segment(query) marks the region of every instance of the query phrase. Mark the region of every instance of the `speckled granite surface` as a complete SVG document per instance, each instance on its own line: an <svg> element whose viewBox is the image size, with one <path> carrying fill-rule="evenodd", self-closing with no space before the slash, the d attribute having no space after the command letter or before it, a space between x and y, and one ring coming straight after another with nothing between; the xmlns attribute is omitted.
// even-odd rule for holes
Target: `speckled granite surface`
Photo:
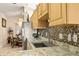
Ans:
<svg viewBox="0 0 79 59"><path fill-rule="evenodd" d="M28 50L28 51L24 53L24 55L31 56L64 56L75 55L70 53L71 52L66 51L59 47L49 47L47 48L40 48L32 50Z"/></svg>
<svg viewBox="0 0 79 59"><path fill-rule="evenodd" d="M71 53L75 51L72 50L72 52L60 47L61 46L52 46L54 47L49 47L41 48L37 48L30 50L22 50L22 48L20 48L14 47L16 48L6 47L0 48L0 56L66 56L79 55L79 53L75 54L77 53ZM72 46L71 48L73 48Z"/></svg>
<svg viewBox="0 0 79 59"><path fill-rule="evenodd" d="M18 47L11 48L10 46L6 46L2 48L0 48L0 56L78 56L79 54L79 48L72 45L66 44L68 43L61 42L55 40L53 41L52 42L57 45L55 46L50 47L36 48L28 50L22 50L22 47L18 48ZM48 39L42 37L42 41L43 39L46 40Z"/></svg>

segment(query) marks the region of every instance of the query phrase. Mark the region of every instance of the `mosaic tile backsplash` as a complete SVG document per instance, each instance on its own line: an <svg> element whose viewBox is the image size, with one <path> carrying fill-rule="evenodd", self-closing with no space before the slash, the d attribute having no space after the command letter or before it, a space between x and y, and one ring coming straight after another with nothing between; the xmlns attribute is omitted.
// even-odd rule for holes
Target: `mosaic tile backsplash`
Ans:
<svg viewBox="0 0 79 59"><path fill-rule="evenodd" d="M70 44L71 45L78 46L79 48L79 25L75 25L71 24L72 25L67 24L69 25L60 25L51 27L44 30L38 30L40 31L42 36L46 38L55 40L59 41Z"/></svg>

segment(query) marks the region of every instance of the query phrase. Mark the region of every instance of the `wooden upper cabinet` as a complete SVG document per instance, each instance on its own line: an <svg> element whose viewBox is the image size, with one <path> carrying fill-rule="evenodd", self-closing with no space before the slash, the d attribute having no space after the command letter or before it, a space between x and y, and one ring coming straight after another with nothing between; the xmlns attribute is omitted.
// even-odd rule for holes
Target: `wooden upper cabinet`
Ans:
<svg viewBox="0 0 79 59"><path fill-rule="evenodd" d="M73 3L71 4L67 4L67 24L79 24L79 3Z"/></svg>
<svg viewBox="0 0 79 59"><path fill-rule="evenodd" d="M36 10L34 12L31 18L32 20L32 27L35 29L43 29L48 27L48 25L51 26L59 25L64 24L79 24L79 4L78 3L74 4L76 3L72 4L74 3L69 4L71 3L67 4L63 3L53 3L45 4L47 3L42 3L38 5Z"/></svg>
<svg viewBox="0 0 79 59"><path fill-rule="evenodd" d="M33 13L31 17L32 24L32 28L35 29L44 29L48 27L48 21L46 20L47 21L41 20L38 19L38 18L40 15L40 13L38 13L38 6L37 8ZM40 10L39 9L39 11L40 11ZM38 17L38 15L39 15L39 16Z"/></svg>
<svg viewBox="0 0 79 59"><path fill-rule="evenodd" d="M42 5L40 3L37 7L38 15L38 19L41 18L42 9Z"/></svg>
<svg viewBox="0 0 79 59"><path fill-rule="evenodd" d="M37 28L38 26L38 20L37 15L37 11L35 9L34 18L34 22L33 20L34 26L34 28Z"/></svg>
<svg viewBox="0 0 79 59"><path fill-rule="evenodd" d="M30 19L31 19L31 25L33 29L34 23L33 25L34 15L33 13Z"/></svg>
<svg viewBox="0 0 79 59"><path fill-rule="evenodd" d="M42 6L42 16L43 16L48 13L48 4L43 3L41 4Z"/></svg>
<svg viewBox="0 0 79 59"><path fill-rule="evenodd" d="M79 4L77 2L76 4L74 3L69 4L71 3L68 4L63 4L65 3L59 4L61 3L57 4L59 3L55 4L57 3L54 4L53 3L49 4L49 18L48 23L49 21L49 26L59 25L64 24L79 24Z"/></svg>
<svg viewBox="0 0 79 59"><path fill-rule="evenodd" d="M49 18L50 17L52 21L56 20L62 17L62 5L60 4L52 4L50 5L49 6L49 13L50 11L49 16L50 14Z"/></svg>
<svg viewBox="0 0 79 59"><path fill-rule="evenodd" d="M43 21L45 20L41 21L43 20L38 20L38 25L39 29L46 29L48 26L48 21Z"/></svg>
<svg viewBox="0 0 79 59"><path fill-rule="evenodd" d="M38 19L41 20L48 20L48 4L46 3L40 3L38 6Z"/></svg>
<svg viewBox="0 0 79 59"><path fill-rule="evenodd" d="M32 24L32 28L36 29L38 26L37 14L37 13L36 9L31 17Z"/></svg>
<svg viewBox="0 0 79 59"><path fill-rule="evenodd" d="M56 3L50 3L49 6L49 21L48 19L49 23L49 26L59 25L62 24L66 24L66 4Z"/></svg>

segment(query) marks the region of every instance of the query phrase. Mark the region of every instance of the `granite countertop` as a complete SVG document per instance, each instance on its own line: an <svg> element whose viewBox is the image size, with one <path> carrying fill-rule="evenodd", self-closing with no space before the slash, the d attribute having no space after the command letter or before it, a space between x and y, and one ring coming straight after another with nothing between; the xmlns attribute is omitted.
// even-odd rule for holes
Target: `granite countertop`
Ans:
<svg viewBox="0 0 79 59"><path fill-rule="evenodd" d="M76 55L72 53L59 47L60 46L52 46L54 47L49 47L41 48L37 48L30 50L24 50L17 48L10 48L4 47L6 48L0 48L0 56L65 56Z"/></svg>
<svg viewBox="0 0 79 59"><path fill-rule="evenodd" d="M55 47L49 47L41 48L37 48L32 50L28 50L24 52L23 56L26 56L24 55L29 56L65 56L74 55L76 54L72 54L72 53L61 48L57 46L53 46Z"/></svg>
<svg viewBox="0 0 79 59"><path fill-rule="evenodd" d="M35 47L32 49L31 50L27 50L23 51L23 54L21 55L26 56L73 56L71 55L75 56L73 55L79 55L79 54L73 53L71 51L61 48L63 47L57 46L53 46L51 47L47 47L35 48ZM49 40L47 39L46 39L42 37L41 36L41 41L40 39L36 40L29 41L32 46L34 45L31 43L38 42L44 42Z"/></svg>
<svg viewBox="0 0 79 59"><path fill-rule="evenodd" d="M75 56L73 55L79 55L79 52L78 54L74 53L73 54L73 49L72 52L67 49L63 49L62 47L58 46L53 46L51 47L47 47L35 48L34 49L25 51L23 55L23 56L27 55L25 56L73 56L71 55ZM43 42L48 41L48 39L41 37L40 39L36 40L34 39L32 42L31 40L31 44L34 42ZM74 46L73 48L70 44L71 49L74 48Z"/></svg>
<svg viewBox="0 0 79 59"><path fill-rule="evenodd" d="M77 49L78 48L73 48L75 47L70 45L70 49L71 47L72 51L67 50L62 48L63 47L58 46L46 47L39 48L35 48L30 50L22 50L22 48L18 48L17 46L17 48L13 48L9 47L0 48L0 55L7 56L72 56L76 55L76 56L79 55L79 52L77 52L77 54L73 51L76 49L79 50L79 48ZM29 41L31 45L32 45L31 41ZM44 39L44 38L43 37L43 39ZM73 54L73 52L74 52L74 53Z"/></svg>
<svg viewBox="0 0 79 59"><path fill-rule="evenodd" d="M33 43L43 42L47 42L49 40L44 38L44 37L40 37L38 38L34 38L31 40L29 41Z"/></svg>
<svg viewBox="0 0 79 59"><path fill-rule="evenodd" d="M64 50L57 46L53 46L55 47L49 47L41 48L37 48L30 50L24 50L17 48L10 48L4 47L6 48L0 48L0 56L56 56L56 55L60 56L65 55L69 55L70 53Z"/></svg>

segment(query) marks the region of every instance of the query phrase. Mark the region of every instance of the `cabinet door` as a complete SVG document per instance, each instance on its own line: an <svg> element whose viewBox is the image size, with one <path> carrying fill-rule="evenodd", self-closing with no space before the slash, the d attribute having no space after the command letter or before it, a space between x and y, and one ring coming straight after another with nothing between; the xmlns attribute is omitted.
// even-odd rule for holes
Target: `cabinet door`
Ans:
<svg viewBox="0 0 79 59"><path fill-rule="evenodd" d="M31 18L30 16L31 21L31 25L33 29L34 24L33 23L34 14L32 14Z"/></svg>
<svg viewBox="0 0 79 59"><path fill-rule="evenodd" d="M56 3L51 3L53 4L49 4L49 26L60 25L61 24L65 24L66 22L66 4Z"/></svg>
<svg viewBox="0 0 79 59"><path fill-rule="evenodd" d="M34 21L35 21L34 17L34 13L31 19L32 19L32 28L36 27L35 26Z"/></svg>
<svg viewBox="0 0 79 59"><path fill-rule="evenodd" d="M36 9L33 13L32 18L31 16L32 24L32 28L35 29L38 27L38 22L37 15L37 11Z"/></svg>
<svg viewBox="0 0 79 59"><path fill-rule="evenodd" d="M72 4L67 4L67 17L68 15L67 20L67 24L79 24L79 3L70 3Z"/></svg>
<svg viewBox="0 0 79 59"><path fill-rule="evenodd" d="M35 10L34 15L34 19L33 24L34 22L34 28L37 28L38 27L38 23L37 14L37 10Z"/></svg>
<svg viewBox="0 0 79 59"><path fill-rule="evenodd" d="M44 19L48 19L46 18L47 16L46 15L42 17L43 12L45 12L47 8L45 7L48 5L44 4L40 4L36 7L38 8L33 12L32 21L33 26L32 24L33 28L34 29L46 29L44 28L48 27L48 20L42 20ZM44 8L44 9L43 10L43 8Z"/></svg>
<svg viewBox="0 0 79 59"><path fill-rule="evenodd" d="M42 4L39 4L38 7L38 19L42 18L41 17L42 11Z"/></svg>
<svg viewBox="0 0 79 59"><path fill-rule="evenodd" d="M48 11L48 4L44 3L42 5L42 16L46 14Z"/></svg>
<svg viewBox="0 0 79 59"><path fill-rule="evenodd" d="M45 3L40 3L38 6L38 19L43 20L47 20L48 16L47 12L48 14L48 5Z"/></svg>

